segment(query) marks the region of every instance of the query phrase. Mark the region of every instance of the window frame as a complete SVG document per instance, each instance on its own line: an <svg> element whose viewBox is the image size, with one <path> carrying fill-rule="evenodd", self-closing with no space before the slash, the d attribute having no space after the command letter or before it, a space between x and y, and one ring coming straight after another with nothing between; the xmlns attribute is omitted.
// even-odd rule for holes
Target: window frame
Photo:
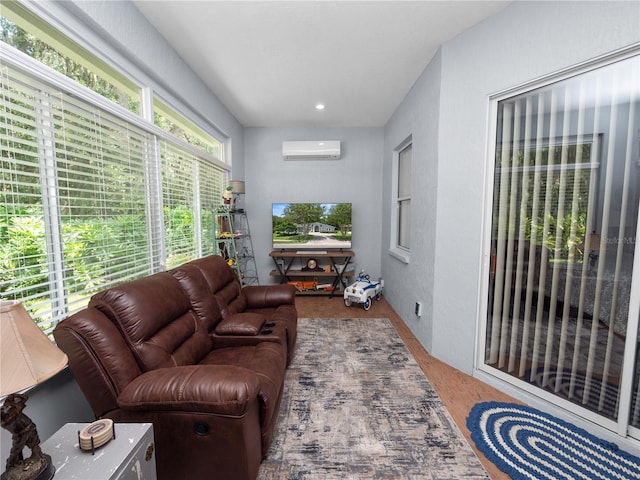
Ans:
<svg viewBox="0 0 640 480"><path fill-rule="evenodd" d="M390 241L389 254L403 263L409 263L411 250L410 247L410 240L412 229L412 225L410 205L412 194L412 186L410 182L408 195L401 195L400 189L401 173L402 153L411 148L411 153L409 171L407 178L411 183L411 175L413 160L413 140L411 134L393 150L393 160L391 182L391 196ZM409 203L408 222L406 236L408 234L409 244L406 246L401 245L401 232L402 226L401 205L404 203Z"/></svg>

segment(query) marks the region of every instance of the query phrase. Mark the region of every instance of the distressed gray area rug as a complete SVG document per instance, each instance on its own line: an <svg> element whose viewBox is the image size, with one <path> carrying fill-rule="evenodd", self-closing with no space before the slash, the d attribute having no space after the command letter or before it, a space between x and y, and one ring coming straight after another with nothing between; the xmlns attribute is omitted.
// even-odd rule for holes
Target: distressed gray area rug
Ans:
<svg viewBox="0 0 640 480"><path fill-rule="evenodd" d="M272 445L260 468L258 480L395 479L489 479L487 473L388 319L314 319L304 318L299 320L297 345L294 359L287 372L285 390Z"/></svg>

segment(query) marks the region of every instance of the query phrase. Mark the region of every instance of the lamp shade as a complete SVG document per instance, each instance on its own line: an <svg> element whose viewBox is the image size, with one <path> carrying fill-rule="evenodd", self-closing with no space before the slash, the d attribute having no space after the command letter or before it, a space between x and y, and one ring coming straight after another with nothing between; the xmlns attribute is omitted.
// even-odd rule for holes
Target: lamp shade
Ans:
<svg viewBox="0 0 640 480"><path fill-rule="evenodd" d="M231 180L230 184L232 188L232 192L235 194L245 194L245 182L243 181Z"/></svg>
<svg viewBox="0 0 640 480"><path fill-rule="evenodd" d="M63 369L67 363L67 357L40 329L30 316L20 301L0 301L0 397L15 393L40 383L50 378Z"/></svg>

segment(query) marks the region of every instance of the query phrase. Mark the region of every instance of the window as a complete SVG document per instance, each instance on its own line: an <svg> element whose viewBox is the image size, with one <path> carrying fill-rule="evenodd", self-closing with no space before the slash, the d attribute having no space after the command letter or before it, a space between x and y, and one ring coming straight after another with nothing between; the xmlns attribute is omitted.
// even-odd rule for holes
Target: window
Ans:
<svg viewBox="0 0 640 480"><path fill-rule="evenodd" d="M121 104L122 95L106 96L78 83L85 75L65 77L42 65L51 55L40 56L37 61L3 43L0 61L0 294L4 299L21 299L42 329L49 333L59 320L84 307L93 293L124 281L140 277L212 252L211 227L211 206L221 200L228 168L221 160L222 143L168 108L163 112L167 118L178 119L183 138L162 131ZM23 51L32 52L39 42L24 24L19 36ZM97 72L99 77L114 80L118 75L110 70ZM4 39L7 25L17 32L6 18L0 17ZM139 101L129 96L125 103L129 106ZM57 42L70 45L60 34Z"/></svg>
<svg viewBox="0 0 640 480"><path fill-rule="evenodd" d="M191 122L156 98L154 101L154 123L162 129L180 139L202 151L220 160L223 160L223 144L208 134Z"/></svg>
<svg viewBox="0 0 640 480"><path fill-rule="evenodd" d="M213 253L212 232L212 208L214 204L219 204L224 195L222 187L225 176L223 171L170 143L165 140L161 142L163 209L167 268L172 268L191 259Z"/></svg>
<svg viewBox="0 0 640 480"><path fill-rule="evenodd" d="M491 220L490 267L487 273L486 327L479 350L482 356L482 369L619 433L640 427L639 386L640 372L637 348L640 291L631 287L638 277L637 242L640 167L638 148L640 109L640 58L637 54L611 58L608 63L591 66L590 70L575 72L493 100L496 116L493 192Z"/></svg>
<svg viewBox="0 0 640 480"><path fill-rule="evenodd" d="M398 158L398 184L397 188L398 192L397 199L398 217L397 234L397 245L402 248L408 250L410 249L411 187L412 153L412 146L411 144L400 150Z"/></svg>
<svg viewBox="0 0 640 480"><path fill-rule="evenodd" d="M394 207L392 211L391 254L403 261L408 261L407 255L410 250L411 224L411 201L412 157L412 147L411 140L409 137L395 152L393 183Z"/></svg>
<svg viewBox="0 0 640 480"><path fill-rule="evenodd" d="M112 101L135 113L140 113L140 88L133 82L57 31L27 10L24 6L14 1L3 2L2 16L0 16L0 41L12 46L22 52Z"/></svg>
<svg viewBox="0 0 640 480"><path fill-rule="evenodd" d="M145 216L147 205L145 185L148 133L63 91L3 63L0 67L0 134L2 194L0 198L0 236L2 264L2 296L22 300L40 322L52 323L84 305L88 296L111 283L150 273L148 228Z"/></svg>

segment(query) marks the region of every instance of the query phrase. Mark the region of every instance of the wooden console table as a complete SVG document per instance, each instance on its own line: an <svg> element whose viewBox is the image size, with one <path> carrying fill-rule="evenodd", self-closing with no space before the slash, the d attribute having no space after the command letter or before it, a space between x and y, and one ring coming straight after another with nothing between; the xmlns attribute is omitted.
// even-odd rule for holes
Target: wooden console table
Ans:
<svg viewBox="0 0 640 480"><path fill-rule="evenodd" d="M356 274L351 262L355 254L352 250L318 251L298 251L274 250L269 254L273 260L276 268L270 272L271 276L279 278L280 283L289 283L297 287L297 295L327 295L331 297L336 293L341 293L348 284L348 279Z"/></svg>

